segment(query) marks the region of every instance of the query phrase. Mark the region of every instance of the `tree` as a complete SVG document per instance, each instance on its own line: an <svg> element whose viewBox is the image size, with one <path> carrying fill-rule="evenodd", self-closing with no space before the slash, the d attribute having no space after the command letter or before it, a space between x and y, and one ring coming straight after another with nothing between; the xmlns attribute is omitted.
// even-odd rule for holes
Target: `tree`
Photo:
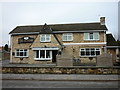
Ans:
<svg viewBox="0 0 120 90"><path fill-rule="evenodd" d="M8 44L5 44L4 49L6 51L8 51Z"/></svg>

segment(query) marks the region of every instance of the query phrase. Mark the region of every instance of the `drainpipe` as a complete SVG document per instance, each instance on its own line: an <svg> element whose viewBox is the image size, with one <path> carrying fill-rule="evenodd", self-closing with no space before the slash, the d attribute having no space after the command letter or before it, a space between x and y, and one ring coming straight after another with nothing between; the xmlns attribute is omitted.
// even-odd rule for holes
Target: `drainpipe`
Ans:
<svg viewBox="0 0 120 90"><path fill-rule="evenodd" d="M104 53L107 53L107 46L106 48L107 44L106 35L106 30L104 33L104 42L106 42L106 45L104 47Z"/></svg>

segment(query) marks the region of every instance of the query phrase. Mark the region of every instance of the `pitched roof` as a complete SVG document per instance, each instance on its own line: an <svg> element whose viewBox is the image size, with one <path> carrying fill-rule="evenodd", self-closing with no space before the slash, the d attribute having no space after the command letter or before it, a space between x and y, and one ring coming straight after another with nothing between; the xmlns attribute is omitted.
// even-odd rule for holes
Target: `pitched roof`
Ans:
<svg viewBox="0 0 120 90"><path fill-rule="evenodd" d="M107 30L107 27L104 25L99 24L101 23L76 23L72 24L56 24L46 25L48 26L52 29L53 33L55 30L56 32L61 31L82 31L86 30L84 31L89 30ZM35 32L43 32L43 29L44 25L34 25L30 26L18 26L10 32L10 34L15 33L20 33Z"/></svg>
<svg viewBox="0 0 120 90"><path fill-rule="evenodd" d="M107 46L119 46L119 45L115 39L112 34L106 34L107 42Z"/></svg>

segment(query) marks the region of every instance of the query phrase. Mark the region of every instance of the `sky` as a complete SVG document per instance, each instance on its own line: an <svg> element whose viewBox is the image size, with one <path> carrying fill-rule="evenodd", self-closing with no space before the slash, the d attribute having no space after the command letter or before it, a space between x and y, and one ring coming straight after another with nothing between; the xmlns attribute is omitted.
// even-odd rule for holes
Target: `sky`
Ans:
<svg viewBox="0 0 120 90"><path fill-rule="evenodd" d="M11 45L10 44L10 37L9 32L13 30L16 26L27 25L43 25L44 23L51 24L55 24L74 23L86 23L95 22L99 22L99 18L102 16L106 17L106 22L105 22L108 29L108 33L112 33L117 40L118 36L118 2L117 2L113 0L112 2L106 1L108 2L96 2L98 1L90 2L83 2L81 1L79 2L75 0L64 0L58 1L52 0L52 2L48 1L42 1L36 2L35 0L31 2L8 2L10 1L2 2L0 4L0 26L1 24L0 31L1 29L0 37L0 46L7 44Z"/></svg>

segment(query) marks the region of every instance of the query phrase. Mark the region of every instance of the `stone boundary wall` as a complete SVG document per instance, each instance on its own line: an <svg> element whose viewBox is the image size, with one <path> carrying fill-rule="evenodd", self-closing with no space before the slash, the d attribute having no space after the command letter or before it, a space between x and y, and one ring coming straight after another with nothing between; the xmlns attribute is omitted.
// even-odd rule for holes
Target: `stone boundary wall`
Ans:
<svg viewBox="0 0 120 90"><path fill-rule="evenodd" d="M1 70L3 74L9 73L20 74L120 74L120 68L118 67L2 67Z"/></svg>

